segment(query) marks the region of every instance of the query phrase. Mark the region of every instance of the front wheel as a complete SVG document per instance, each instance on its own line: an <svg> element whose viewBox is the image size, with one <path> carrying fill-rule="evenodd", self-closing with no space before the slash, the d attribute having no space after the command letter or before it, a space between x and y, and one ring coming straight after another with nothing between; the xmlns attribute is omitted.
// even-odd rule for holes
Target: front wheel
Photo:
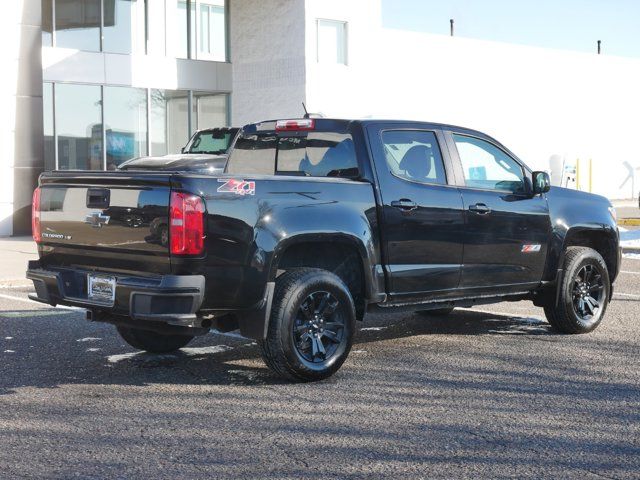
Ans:
<svg viewBox="0 0 640 480"><path fill-rule="evenodd" d="M189 335L166 334L124 326L117 326L117 330L121 337L131 346L136 349L154 353L167 353L175 351L187 345L194 337Z"/></svg>
<svg viewBox="0 0 640 480"><path fill-rule="evenodd" d="M601 323L608 304L610 288L610 282L607 266L601 255L593 249L585 247L568 247L565 257L564 271L561 281L558 304L548 304L544 309L546 317L553 328L561 332L570 334L585 333L592 331Z"/></svg>
<svg viewBox="0 0 640 480"><path fill-rule="evenodd" d="M349 291L343 281L333 273L321 269L311 268L301 268L286 273L277 279L266 340L259 342L265 363L276 373L282 377L299 381L311 381L327 378L337 371L346 359L351 348L355 325L355 306Z"/></svg>

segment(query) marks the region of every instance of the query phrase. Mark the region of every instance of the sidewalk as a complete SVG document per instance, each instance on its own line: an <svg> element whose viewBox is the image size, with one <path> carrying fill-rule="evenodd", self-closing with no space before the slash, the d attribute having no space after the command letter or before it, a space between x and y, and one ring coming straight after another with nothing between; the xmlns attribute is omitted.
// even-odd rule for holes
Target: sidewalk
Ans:
<svg viewBox="0 0 640 480"><path fill-rule="evenodd" d="M37 260L37 250L36 245L31 237L10 237L8 238L0 238L0 287L13 286L30 285L33 283L25 278L28 260Z"/></svg>

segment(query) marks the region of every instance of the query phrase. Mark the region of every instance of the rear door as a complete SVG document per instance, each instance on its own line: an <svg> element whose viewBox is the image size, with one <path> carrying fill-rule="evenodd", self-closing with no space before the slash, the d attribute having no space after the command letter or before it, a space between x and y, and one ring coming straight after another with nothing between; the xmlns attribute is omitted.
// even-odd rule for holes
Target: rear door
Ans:
<svg viewBox="0 0 640 480"><path fill-rule="evenodd" d="M447 139L453 157L457 162L458 174L464 206L465 226L463 267L460 288L502 288L507 285L525 287L539 282L543 274L550 232L549 214L546 195L531 195L530 174L520 162L498 145L486 138L481 138L464 133L446 132Z"/></svg>
<svg viewBox="0 0 640 480"><path fill-rule="evenodd" d="M44 265L69 266L92 269L157 273L170 273L170 266L168 227L168 209L171 187L169 174L139 175L135 176L113 172L97 173L68 172L44 175L41 181L41 260Z"/></svg>
<svg viewBox="0 0 640 480"><path fill-rule="evenodd" d="M423 299L437 292L439 296L446 291L453 292L458 286L461 272L464 224L461 195L453 179L453 173L447 156L444 139L440 130L417 124L368 124L367 132L372 152L380 190L383 251L389 291L393 300Z"/></svg>

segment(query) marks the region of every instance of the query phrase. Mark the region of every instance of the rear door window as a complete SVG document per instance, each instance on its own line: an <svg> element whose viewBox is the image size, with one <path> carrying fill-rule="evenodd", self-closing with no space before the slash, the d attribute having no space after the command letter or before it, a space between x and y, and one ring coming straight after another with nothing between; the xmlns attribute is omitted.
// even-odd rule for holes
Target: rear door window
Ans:
<svg viewBox="0 0 640 480"><path fill-rule="evenodd" d="M442 158L435 134L429 131L411 130L391 130L382 132L382 137L387 165L392 174L402 179L422 183L446 185L447 181Z"/></svg>
<svg viewBox="0 0 640 480"><path fill-rule="evenodd" d="M238 139L229 159L227 173L249 174L254 173L322 177L354 177L358 175L358 167L353 140L350 134L327 132L311 132L303 135L280 136L268 135L253 135L243 136Z"/></svg>

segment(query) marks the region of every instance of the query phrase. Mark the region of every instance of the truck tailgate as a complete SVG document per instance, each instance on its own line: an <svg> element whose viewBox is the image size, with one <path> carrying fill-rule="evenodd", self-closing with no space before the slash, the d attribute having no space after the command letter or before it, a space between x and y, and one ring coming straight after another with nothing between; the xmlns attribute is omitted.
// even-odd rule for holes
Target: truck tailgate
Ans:
<svg viewBox="0 0 640 480"><path fill-rule="evenodd" d="M41 259L42 265L70 266L101 270L145 272L152 274L170 273L168 221L171 184L171 174L139 174L112 172L54 172L41 177L40 203Z"/></svg>

